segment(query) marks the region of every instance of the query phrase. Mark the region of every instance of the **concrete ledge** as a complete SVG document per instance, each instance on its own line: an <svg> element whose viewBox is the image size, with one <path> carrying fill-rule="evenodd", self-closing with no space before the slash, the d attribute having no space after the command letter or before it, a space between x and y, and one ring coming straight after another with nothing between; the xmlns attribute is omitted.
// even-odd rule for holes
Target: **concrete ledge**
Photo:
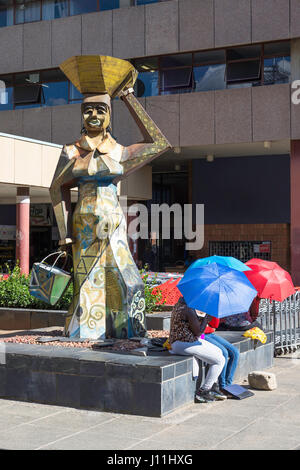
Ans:
<svg viewBox="0 0 300 470"><path fill-rule="evenodd" d="M191 357L171 355L167 352L152 352L147 358L125 354L79 349L25 344L1 343L0 352L0 396L4 398L80 408L157 417L167 414L184 405L193 401L196 384L192 377L192 367L193 361ZM242 337L240 332L219 332L222 336L234 343L240 351L240 360L234 381L244 378L253 370L270 368L273 364L273 333L267 333L268 340L265 345ZM205 364L200 363L200 374L197 386L204 380L206 371Z"/></svg>
<svg viewBox="0 0 300 470"><path fill-rule="evenodd" d="M26 330L31 329L44 328L54 326L64 326L65 320L64 314L65 316L68 311L51 310L47 310L10 308L6 308L0 307L0 329L5 330Z"/></svg>
<svg viewBox="0 0 300 470"><path fill-rule="evenodd" d="M147 329L152 330L170 330L171 311L167 312L163 312L146 314L146 319Z"/></svg>

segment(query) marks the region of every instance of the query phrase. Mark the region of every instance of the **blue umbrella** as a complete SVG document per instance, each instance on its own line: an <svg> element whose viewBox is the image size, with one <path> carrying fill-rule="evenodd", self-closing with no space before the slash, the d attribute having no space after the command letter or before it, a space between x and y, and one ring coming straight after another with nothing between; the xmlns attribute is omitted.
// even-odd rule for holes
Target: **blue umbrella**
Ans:
<svg viewBox="0 0 300 470"><path fill-rule="evenodd" d="M239 271L249 271L249 267L236 258L228 256L222 256L214 255L209 257L201 258L193 262L193 264L189 267L187 271L191 269L193 269L200 266L207 265L213 263L217 263Z"/></svg>
<svg viewBox="0 0 300 470"><path fill-rule="evenodd" d="M187 271L183 277L177 285L185 300L188 306L204 312L215 317L220 318L248 311L253 299L257 296L257 291L249 281L243 272L238 271L216 263L212 264L196 267Z"/></svg>

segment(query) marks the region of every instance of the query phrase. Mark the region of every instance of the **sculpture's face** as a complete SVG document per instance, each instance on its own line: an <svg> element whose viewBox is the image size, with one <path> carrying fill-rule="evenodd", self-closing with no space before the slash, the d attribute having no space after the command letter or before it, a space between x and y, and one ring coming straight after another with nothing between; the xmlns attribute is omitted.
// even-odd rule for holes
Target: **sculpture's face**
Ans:
<svg viewBox="0 0 300 470"><path fill-rule="evenodd" d="M110 110L107 104L99 102L97 103L87 103L83 104L82 109L82 114L84 123L84 127L85 127L87 131L97 132L101 132L109 126L110 122Z"/></svg>

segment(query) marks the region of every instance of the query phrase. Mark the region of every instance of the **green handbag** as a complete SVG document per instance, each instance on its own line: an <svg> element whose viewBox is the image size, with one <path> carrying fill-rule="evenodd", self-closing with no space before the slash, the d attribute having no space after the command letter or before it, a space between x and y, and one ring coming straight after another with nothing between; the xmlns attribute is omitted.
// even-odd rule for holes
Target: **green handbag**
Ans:
<svg viewBox="0 0 300 470"><path fill-rule="evenodd" d="M39 263L34 263L32 268L29 291L32 296L51 305L55 305L62 296L70 283L72 278L71 274L62 269L57 267L56 264L60 257L64 255L64 252L58 251L47 256ZM52 265L45 263L46 259L54 255L58 255L55 261ZM67 260L67 256L63 267L65 267Z"/></svg>

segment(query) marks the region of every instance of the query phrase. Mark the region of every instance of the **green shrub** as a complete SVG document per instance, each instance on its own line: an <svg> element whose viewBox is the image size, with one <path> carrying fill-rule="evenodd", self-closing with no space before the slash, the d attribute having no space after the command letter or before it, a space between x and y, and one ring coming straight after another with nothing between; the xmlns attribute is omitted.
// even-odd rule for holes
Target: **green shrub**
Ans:
<svg viewBox="0 0 300 470"><path fill-rule="evenodd" d="M165 300L162 304L160 302L162 298L162 294L161 291L153 292L153 288L156 283L156 276L149 284L148 277L149 277L147 273L143 268L140 272L141 275L144 283L145 302L146 306L145 309L145 313L150 313L154 311L158 311L161 310L161 305L165 304Z"/></svg>
<svg viewBox="0 0 300 470"><path fill-rule="evenodd" d="M67 310L71 302L73 294L73 283L71 282L68 288L56 305L52 306L30 295L29 289L29 285L31 274L27 276L21 273L19 265L17 264L12 271L8 270L9 276L7 279L0 280L0 307L15 308L40 309L47 310ZM145 313L149 313L161 310L161 306L160 302L163 294L159 291L156 293L151 292L156 281L155 277L151 283L148 282L148 273L144 270L140 271L144 283L146 308L145 309Z"/></svg>

